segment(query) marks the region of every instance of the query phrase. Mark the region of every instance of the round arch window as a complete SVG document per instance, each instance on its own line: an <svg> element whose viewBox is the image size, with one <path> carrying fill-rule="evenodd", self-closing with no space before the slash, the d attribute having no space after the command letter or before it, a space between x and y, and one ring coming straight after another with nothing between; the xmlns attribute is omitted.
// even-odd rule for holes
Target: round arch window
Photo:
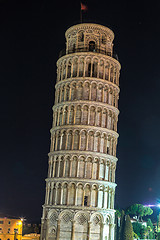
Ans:
<svg viewBox="0 0 160 240"><path fill-rule="evenodd" d="M89 44L89 51L95 52L96 48L95 42L94 41L90 41Z"/></svg>

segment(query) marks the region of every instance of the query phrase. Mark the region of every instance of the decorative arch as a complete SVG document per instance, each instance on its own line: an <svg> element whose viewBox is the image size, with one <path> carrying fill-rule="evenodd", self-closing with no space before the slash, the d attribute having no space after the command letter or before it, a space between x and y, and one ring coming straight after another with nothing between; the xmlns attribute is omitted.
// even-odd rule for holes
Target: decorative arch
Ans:
<svg viewBox="0 0 160 240"><path fill-rule="evenodd" d="M60 230L60 234L59 239L65 239L66 237L66 231L67 233L68 239L71 239L72 229L72 222L73 216L71 211L65 210L61 212L59 216L60 229L58 230Z"/></svg>
<svg viewBox="0 0 160 240"><path fill-rule="evenodd" d="M62 187L62 205L67 205L67 201L68 191L68 183L67 182L63 182Z"/></svg>
<svg viewBox="0 0 160 240"><path fill-rule="evenodd" d="M84 206L88 206L89 208L90 204L91 194L91 189L89 184L87 184L89 183L85 184L84 189L84 197L83 202Z"/></svg>
<svg viewBox="0 0 160 240"><path fill-rule="evenodd" d="M84 75L84 67L85 69L84 57L80 57L79 60L79 71L78 75L79 77L83 77Z"/></svg>
<svg viewBox="0 0 160 240"><path fill-rule="evenodd" d="M90 227L90 239L94 239L98 240L101 239L101 228L103 220L103 218L101 214L95 213L93 214L92 215L90 221L91 222Z"/></svg>
<svg viewBox="0 0 160 240"><path fill-rule="evenodd" d="M88 229L88 225L89 217L88 213L81 211L77 213L76 214L74 218L74 233L75 239L80 239L87 240Z"/></svg>
<svg viewBox="0 0 160 240"><path fill-rule="evenodd" d="M90 83L87 81L85 81L83 85L83 100L89 100L90 88Z"/></svg>
<svg viewBox="0 0 160 240"><path fill-rule="evenodd" d="M50 210L47 217L48 219L48 227L47 225L48 233L48 239L51 240L56 240L56 234L57 224L58 216L57 211L53 210Z"/></svg>
<svg viewBox="0 0 160 240"><path fill-rule="evenodd" d="M93 207L97 207L98 197L98 186L95 184L93 184L91 190L91 206Z"/></svg>
<svg viewBox="0 0 160 240"><path fill-rule="evenodd" d="M68 205L75 205L75 198L76 188L75 183L71 182L68 187Z"/></svg>
<svg viewBox="0 0 160 240"><path fill-rule="evenodd" d="M80 150L86 150L87 136L87 131L86 130L82 130L80 133Z"/></svg>
<svg viewBox="0 0 160 240"><path fill-rule="evenodd" d="M81 114L82 116L81 109L81 105L77 105L76 109L75 120L75 124L80 124L81 122Z"/></svg>
<svg viewBox="0 0 160 240"><path fill-rule="evenodd" d="M82 206L83 202L83 187L82 183L78 183L77 186L76 202L77 207L78 206Z"/></svg>
<svg viewBox="0 0 160 240"><path fill-rule="evenodd" d="M79 156L78 162L78 166L77 175L79 178L84 178L85 164L85 157L83 156Z"/></svg>

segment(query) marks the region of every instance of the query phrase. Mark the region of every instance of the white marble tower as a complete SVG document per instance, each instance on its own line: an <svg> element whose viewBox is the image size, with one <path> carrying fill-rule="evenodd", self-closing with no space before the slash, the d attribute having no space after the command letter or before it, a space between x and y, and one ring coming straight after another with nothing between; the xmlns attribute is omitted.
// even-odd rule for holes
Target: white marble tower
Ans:
<svg viewBox="0 0 160 240"><path fill-rule="evenodd" d="M43 211L41 233L41 240L114 240L114 200L116 184L115 181L116 159L116 148L118 135L117 131L119 87L119 80L120 64L113 55L113 44L114 34L109 28L96 24L85 23L73 26L68 29L65 34L66 40L66 49L60 53L60 56L57 62L57 78L55 98L55 103L53 107L53 126L51 130L51 146L49 156L49 161L48 176L46 180L46 190L45 203L43 206Z"/></svg>

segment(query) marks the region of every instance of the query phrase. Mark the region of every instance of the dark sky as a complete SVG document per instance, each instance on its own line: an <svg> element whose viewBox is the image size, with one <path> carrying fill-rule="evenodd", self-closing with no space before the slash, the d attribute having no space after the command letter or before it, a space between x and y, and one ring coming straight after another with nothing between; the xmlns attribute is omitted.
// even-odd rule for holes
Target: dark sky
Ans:
<svg viewBox="0 0 160 240"><path fill-rule="evenodd" d="M0 212L16 216L24 216L30 221L40 221L45 192L45 178L47 177L48 159L47 155L49 151L50 141L50 130L52 122L52 108L54 100L54 87L56 76L56 63L59 51L65 47L64 33L67 28L79 22L80 3L76 0L60 1L34 0L18 1L0 0L0 80L1 84L0 91L1 104L0 125L0 157L1 161L0 168ZM111 28L115 32L114 50L118 55L122 67L120 81L121 90L119 104L120 111L118 129L120 135L117 154L119 158L116 175L117 188L116 193L116 204L124 208L133 203L156 203L160 197L160 106L160 13L160 3L152 1L125 1L87 0L88 11L85 15L86 21L102 24Z"/></svg>

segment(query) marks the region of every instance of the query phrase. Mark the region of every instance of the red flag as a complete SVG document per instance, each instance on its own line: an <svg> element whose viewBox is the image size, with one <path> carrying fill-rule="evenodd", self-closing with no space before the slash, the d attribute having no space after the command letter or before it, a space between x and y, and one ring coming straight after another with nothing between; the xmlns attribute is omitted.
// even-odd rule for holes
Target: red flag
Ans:
<svg viewBox="0 0 160 240"><path fill-rule="evenodd" d="M88 9L88 8L85 4L81 3L81 11L87 11Z"/></svg>

